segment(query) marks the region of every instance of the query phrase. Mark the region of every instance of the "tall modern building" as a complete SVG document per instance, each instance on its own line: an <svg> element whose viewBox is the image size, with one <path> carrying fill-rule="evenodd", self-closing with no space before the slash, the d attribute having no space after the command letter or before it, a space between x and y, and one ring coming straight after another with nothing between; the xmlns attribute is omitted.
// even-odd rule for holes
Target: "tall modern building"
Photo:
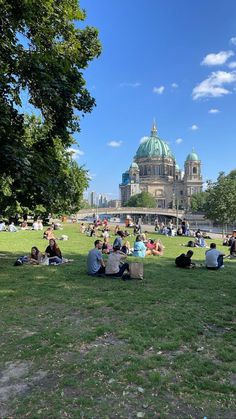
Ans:
<svg viewBox="0 0 236 419"><path fill-rule="evenodd" d="M184 166L184 173L179 167L174 156L167 143L157 135L157 129L154 122L151 132L150 137L140 145L128 170L122 174L122 181L120 185L121 201L122 206L132 196L145 190L155 197L157 207L162 209L175 207L177 204L180 208L187 209L190 207L190 199L192 195L202 190L201 162L196 152L192 151L186 158Z"/></svg>
<svg viewBox="0 0 236 419"><path fill-rule="evenodd" d="M96 192L92 191L91 190L89 197L89 203L91 206L95 206L97 203L97 196Z"/></svg>

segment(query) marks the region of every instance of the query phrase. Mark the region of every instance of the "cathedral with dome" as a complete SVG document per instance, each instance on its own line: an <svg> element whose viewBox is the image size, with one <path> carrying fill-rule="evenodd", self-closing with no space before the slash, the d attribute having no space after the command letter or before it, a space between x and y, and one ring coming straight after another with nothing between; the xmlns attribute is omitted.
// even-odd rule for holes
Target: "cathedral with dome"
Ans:
<svg viewBox="0 0 236 419"><path fill-rule="evenodd" d="M168 144L158 136L156 125L154 123L149 137L140 145L128 170L122 174L122 183L120 184L121 202L122 206L128 201L130 197L145 191L149 192L156 200L156 207L163 209L174 208L178 205L179 209L189 210L191 195L202 191L201 162L197 153L193 151L187 155L184 165L183 172L178 165L174 156Z"/></svg>

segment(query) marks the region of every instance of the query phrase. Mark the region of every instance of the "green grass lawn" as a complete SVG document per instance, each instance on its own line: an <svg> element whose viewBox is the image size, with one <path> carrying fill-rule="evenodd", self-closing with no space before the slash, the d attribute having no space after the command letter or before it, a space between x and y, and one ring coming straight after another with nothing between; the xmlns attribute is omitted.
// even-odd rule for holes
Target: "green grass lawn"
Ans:
<svg viewBox="0 0 236 419"><path fill-rule="evenodd" d="M18 255L28 254L33 244L44 252L47 244L41 232L21 231L14 233L0 233L0 355L0 418L7 418L168 418L236 418L235 398L236 378L235 349L235 307L236 261L225 260L225 269L218 271L208 271L204 268L192 270L181 270L174 266L174 257L187 250L179 245L188 242L187 238L162 238L166 248L163 257L148 256L144 261L144 281L126 281L104 278L93 278L86 275L86 256L94 240L80 234L78 225L67 225L59 234L68 234L69 241L58 242L64 257L75 259L73 263L57 266L12 266ZM193 260L203 264L205 249L194 249Z"/></svg>

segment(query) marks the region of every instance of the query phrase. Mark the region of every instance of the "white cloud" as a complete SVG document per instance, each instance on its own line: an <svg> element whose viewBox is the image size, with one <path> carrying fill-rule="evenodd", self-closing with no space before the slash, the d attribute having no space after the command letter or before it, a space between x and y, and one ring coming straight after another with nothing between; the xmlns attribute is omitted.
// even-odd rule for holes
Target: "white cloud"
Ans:
<svg viewBox="0 0 236 419"><path fill-rule="evenodd" d="M183 140L182 138L178 138L177 140L176 138L176 144L180 144L184 141Z"/></svg>
<svg viewBox="0 0 236 419"><path fill-rule="evenodd" d="M233 51L222 51L216 54L213 53L206 55L201 63L201 65L206 65L210 66L217 65L221 65L225 63L228 59L229 58L234 55Z"/></svg>
<svg viewBox="0 0 236 419"><path fill-rule="evenodd" d="M178 88L179 87L177 83L172 83L171 86L173 88Z"/></svg>
<svg viewBox="0 0 236 419"><path fill-rule="evenodd" d="M89 180L93 180L97 175L96 173L92 173L88 171L88 176Z"/></svg>
<svg viewBox="0 0 236 419"><path fill-rule="evenodd" d="M67 149L68 153L70 153L72 157L72 159L76 159L85 154L84 153L82 150L73 148L74 147L71 147Z"/></svg>
<svg viewBox="0 0 236 419"><path fill-rule="evenodd" d="M230 40L230 42L234 45L236 45L236 37L232 37Z"/></svg>
<svg viewBox="0 0 236 419"><path fill-rule="evenodd" d="M213 108L209 110L208 113L212 114L216 114L220 112L220 110L218 109Z"/></svg>
<svg viewBox="0 0 236 419"><path fill-rule="evenodd" d="M139 143L141 144L147 141L149 138L148 136L144 136L140 139Z"/></svg>
<svg viewBox="0 0 236 419"><path fill-rule="evenodd" d="M231 91L222 86L225 84L233 84L236 80L236 71L229 72L221 71L212 72L210 76L199 84L193 89L192 94L193 100L209 97L220 97L227 94L231 93Z"/></svg>
<svg viewBox="0 0 236 419"><path fill-rule="evenodd" d="M107 145L111 147L116 148L120 147L122 143L122 141L117 141L113 140L107 143Z"/></svg>
<svg viewBox="0 0 236 419"><path fill-rule="evenodd" d="M194 124L189 128L193 131L195 131L199 129L199 127L195 124Z"/></svg>
<svg viewBox="0 0 236 419"><path fill-rule="evenodd" d="M136 88L141 86L141 83L137 82L130 83L128 82L122 82L121 84L120 82L120 87L127 87Z"/></svg>
<svg viewBox="0 0 236 419"><path fill-rule="evenodd" d="M236 61L232 61L234 62L230 62L228 65L229 68L232 69L236 68Z"/></svg>
<svg viewBox="0 0 236 419"><path fill-rule="evenodd" d="M160 95L164 92L165 88L164 86L159 86L161 87L154 87L153 89L153 93L158 94Z"/></svg>

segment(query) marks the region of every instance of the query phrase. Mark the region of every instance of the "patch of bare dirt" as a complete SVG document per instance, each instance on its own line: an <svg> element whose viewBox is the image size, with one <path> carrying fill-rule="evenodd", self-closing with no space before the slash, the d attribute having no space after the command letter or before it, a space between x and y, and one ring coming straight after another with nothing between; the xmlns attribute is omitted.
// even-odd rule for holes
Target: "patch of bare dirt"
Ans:
<svg viewBox="0 0 236 419"><path fill-rule="evenodd" d="M84 354L88 352L92 349L98 347L105 347L113 345L123 345L126 343L125 342L115 337L113 334L109 333L105 333L104 335L96 338L95 341L94 341L90 343L81 345L80 348L80 352Z"/></svg>
<svg viewBox="0 0 236 419"><path fill-rule="evenodd" d="M214 324L207 324L204 328L204 334L209 335L217 335L224 334L228 332L233 329L230 327L221 327Z"/></svg>
<svg viewBox="0 0 236 419"><path fill-rule="evenodd" d="M0 369L0 417L2 418L10 414L10 410L9 401L20 395L30 392L30 391L33 386L41 384L47 377L47 372L42 370L36 371L31 374L32 362L28 361L16 361L14 362L6 362L3 368Z"/></svg>

